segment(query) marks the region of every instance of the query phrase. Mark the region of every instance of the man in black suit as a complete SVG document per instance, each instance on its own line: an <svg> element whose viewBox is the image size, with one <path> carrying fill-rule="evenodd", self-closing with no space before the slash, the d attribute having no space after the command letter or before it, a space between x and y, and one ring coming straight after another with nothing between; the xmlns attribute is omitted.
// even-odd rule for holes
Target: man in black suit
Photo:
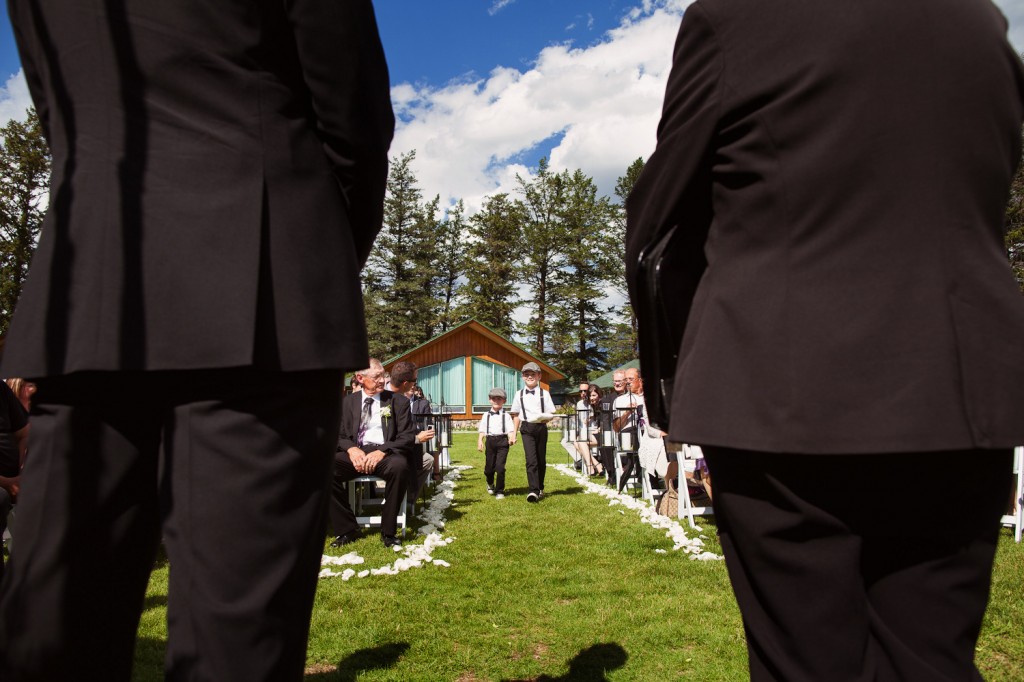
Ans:
<svg viewBox="0 0 1024 682"><path fill-rule="evenodd" d="M308 627L325 528L331 458L336 444L342 370L364 366L368 357L358 275L380 226L393 119L386 66L370 0L272 3L138 0L97 3L7 0L26 78L54 159L49 210L6 345L2 374L32 378L39 385L33 409L32 451L21 479L19 535L0 596L0 678L8 679L128 679L147 580L162 536L171 565L166 666L168 679L281 680L302 678Z"/></svg>
<svg viewBox="0 0 1024 682"><path fill-rule="evenodd" d="M396 394L401 394L409 400L409 407L415 435L414 446L407 451L409 472L409 483L407 487L407 494L410 504L414 504L417 497L422 489L434 466L434 458L418 446L434 437L433 429L427 429L421 430L417 421L411 394L417 378L417 365L410 361L399 361L392 368L386 390Z"/></svg>
<svg viewBox="0 0 1024 682"><path fill-rule="evenodd" d="M670 439L702 445L715 481L715 510L730 576L744 619L753 680L980 680L972 660L988 593L999 518L1008 493L1011 446L1024 442L1024 301L1013 279L1002 242L1004 206L1019 154L1024 91L1020 60L1006 40L1006 21L988 0L839 1L789 0L768 3L698 0L687 9L679 32L655 150L628 200L627 259L632 297L639 299L637 256L678 226L670 248L667 283L692 282L690 289L670 296L675 315L685 320L671 406ZM963 505L945 498L954 488Z"/></svg>
<svg viewBox="0 0 1024 682"><path fill-rule="evenodd" d="M403 394L385 390L385 372L379 361L371 359L370 367L355 374L363 390L345 397L342 406L341 427L336 455L330 508L331 524L336 536L330 546L341 547L359 538L358 524L349 503L345 483L361 475L374 475L384 479L385 486L381 525L381 537L385 547L401 546L396 534L398 512L405 500L410 470L409 459L415 450L416 429L411 414L408 400Z"/></svg>
<svg viewBox="0 0 1024 682"><path fill-rule="evenodd" d="M25 458L27 437L29 429L28 415L18 398L4 381L0 381L0 583L4 574L4 560L2 554L2 537L6 529L8 516L17 498L20 487L20 473Z"/></svg>

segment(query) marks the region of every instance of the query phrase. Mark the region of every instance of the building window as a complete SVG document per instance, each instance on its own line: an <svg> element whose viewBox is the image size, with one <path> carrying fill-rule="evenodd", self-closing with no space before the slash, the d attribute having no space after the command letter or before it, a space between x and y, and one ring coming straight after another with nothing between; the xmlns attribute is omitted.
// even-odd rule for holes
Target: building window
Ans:
<svg viewBox="0 0 1024 682"><path fill-rule="evenodd" d="M500 387L505 390L510 402L513 394L518 388L519 375L514 369L475 357L472 360L472 412L478 414L483 413L490 409L488 394L492 388Z"/></svg>
<svg viewBox="0 0 1024 682"><path fill-rule="evenodd" d="M465 379L465 359L460 357L448 361L419 368L417 382L431 403L432 412L444 412L457 414L466 412Z"/></svg>

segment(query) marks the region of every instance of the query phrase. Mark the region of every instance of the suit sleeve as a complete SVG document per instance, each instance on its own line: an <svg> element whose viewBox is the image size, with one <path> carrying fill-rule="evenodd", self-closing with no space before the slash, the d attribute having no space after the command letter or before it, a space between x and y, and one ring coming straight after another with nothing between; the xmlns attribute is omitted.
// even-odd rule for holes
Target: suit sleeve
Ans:
<svg viewBox="0 0 1024 682"><path fill-rule="evenodd" d="M637 275L637 260L644 248L656 242L673 226L679 225L688 244L702 250L711 219L712 203L711 187L714 141L721 103L720 86L722 62L716 35L700 4L693 4L685 12L676 41L655 151L646 164L627 201L626 263L628 284L632 297L636 301Z"/></svg>
<svg viewBox="0 0 1024 682"><path fill-rule="evenodd" d="M320 139L347 201L359 264L364 266L383 220L383 204L387 175L387 153L394 131L394 117L391 105L388 70L370 0L289 0L286 5L305 81L310 91Z"/></svg>
<svg viewBox="0 0 1024 682"><path fill-rule="evenodd" d="M382 444L383 450L397 454L410 454L415 446L416 429L412 417L408 399L401 395L395 394L392 399L393 413L395 421L395 434L393 439Z"/></svg>
<svg viewBox="0 0 1024 682"><path fill-rule="evenodd" d="M352 395L348 395L342 401L342 414L341 425L338 440L338 451L345 451L353 447L358 447L357 436L358 422L354 422L352 416L353 410L351 409Z"/></svg>

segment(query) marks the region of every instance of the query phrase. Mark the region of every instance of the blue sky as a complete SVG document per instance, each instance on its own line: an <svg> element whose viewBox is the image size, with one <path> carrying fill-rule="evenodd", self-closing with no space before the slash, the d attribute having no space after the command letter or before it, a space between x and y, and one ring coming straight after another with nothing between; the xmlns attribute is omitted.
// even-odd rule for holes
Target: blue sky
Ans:
<svg viewBox="0 0 1024 682"><path fill-rule="evenodd" d="M462 197L472 213L489 193L516 191L516 175L528 177L541 156L547 156L554 170L579 168L594 178L602 192L610 195L616 179L635 158L651 154L675 35L686 0L374 0L391 76L393 101L399 122L391 154L417 150L413 167L427 198L439 193L446 205ZM0 18L0 125L11 116L21 117L28 100L5 9ZM997 0L1010 22L1010 38L1019 51L1024 50L1024 0Z"/></svg>
<svg viewBox="0 0 1024 682"><path fill-rule="evenodd" d="M519 0L503 5L499 2L456 0L376 0L374 3L381 35L386 49L393 82L427 82L439 84L469 73L485 73L497 65L527 68L539 51L550 43L570 41L586 45L617 24L625 9L634 4L624 0L601 0L594 2L579 0ZM0 83L21 69L5 8L0 23Z"/></svg>

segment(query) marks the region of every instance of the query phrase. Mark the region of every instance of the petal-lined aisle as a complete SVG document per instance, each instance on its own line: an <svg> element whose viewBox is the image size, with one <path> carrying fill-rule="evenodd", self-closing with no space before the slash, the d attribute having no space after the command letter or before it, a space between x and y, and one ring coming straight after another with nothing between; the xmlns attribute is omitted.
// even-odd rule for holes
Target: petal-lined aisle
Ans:
<svg viewBox="0 0 1024 682"><path fill-rule="evenodd" d="M417 531L418 535L426 536L422 544L407 543L393 550L404 555L393 563L371 569L356 570L352 568L346 568L341 571L332 570L331 566L346 566L361 565L365 563L365 559L355 552L350 552L340 557L322 555L320 578L339 577L346 581L353 577L364 578L373 575L395 575L413 568L420 568L429 564L446 568L451 565L444 560L432 558L434 550L448 545L456 540L454 536L443 537L443 531L445 524L444 512L454 504L454 490L463 470L471 468L467 465L452 467L437 486L429 504L418 516L425 523Z"/></svg>

